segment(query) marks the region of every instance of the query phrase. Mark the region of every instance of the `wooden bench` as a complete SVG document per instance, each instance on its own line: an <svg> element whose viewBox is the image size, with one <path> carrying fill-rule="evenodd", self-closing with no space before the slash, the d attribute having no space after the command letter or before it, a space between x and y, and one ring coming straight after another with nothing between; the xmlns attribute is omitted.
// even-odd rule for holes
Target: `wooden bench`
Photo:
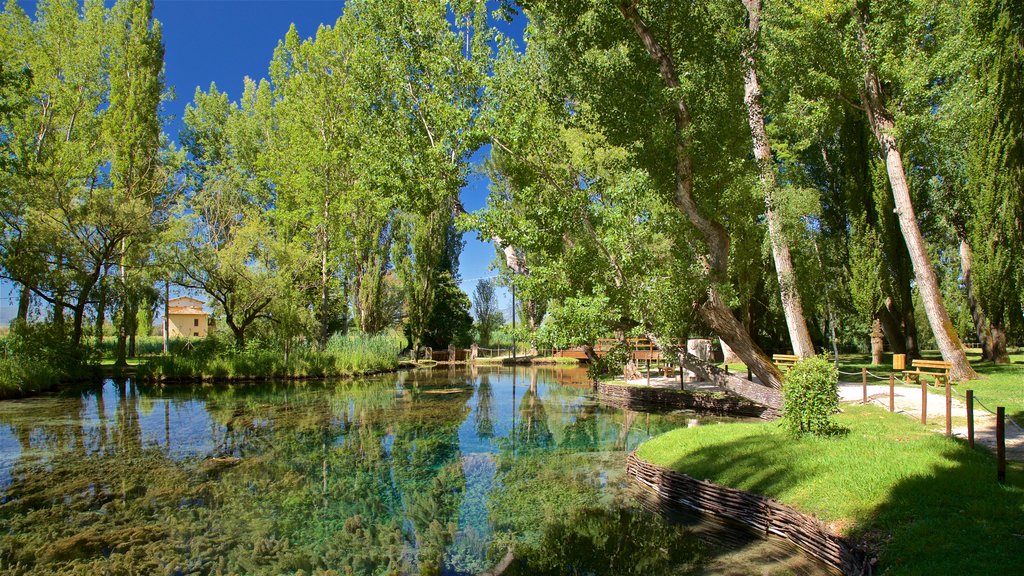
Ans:
<svg viewBox="0 0 1024 576"><path fill-rule="evenodd" d="M798 355L780 354L775 354L772 358L774 364L783 372L787 371L793 367L800 359Z"/></svg>
<svg viewBox="0 0 1024 576"><path fill-rule="evenodd" d="M926 360L914 359L912 363L913 370L907 370L903 371L903 376L906 383L918 383L922 377L930 376L934 378L937 385L943 384L949 380L949 374L951 367L951 363L946 361Z"/></svg>

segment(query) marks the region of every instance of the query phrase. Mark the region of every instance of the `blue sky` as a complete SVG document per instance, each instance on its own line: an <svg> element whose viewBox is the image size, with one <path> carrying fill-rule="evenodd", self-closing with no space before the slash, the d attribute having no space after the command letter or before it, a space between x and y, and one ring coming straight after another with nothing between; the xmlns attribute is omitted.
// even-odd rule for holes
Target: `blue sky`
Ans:
<svg viewBox="0 0 1024 576"><path fill-rule="evenodd" d="M275 47L293 22L302 38L313 36L320 24L333 25L343 8L343 2L335 0L155 0L154 16L162 23L166 53L166 82L177 97L166 106L165 112L171 117L165 131L176 141L183 112L198 87L206 90L212 82L233 99L240 95L245 77L264 78ZM463 289L471 294L477 279L494 275L490 268L495 252L490 242L479 242L474 234L465 234L466 246L459 263ZM483 175L472 173L461 194L464 205L470 211L480 208L486 201L488 181ZM521 39L525 20L520 16L511 25L501 24L502 32L514 38ZM35 0L19 0L19 4L31 15L35 12ZM505 290L498 290L502 305L508 307L509 297ZM477 164L486 156L487 150L481 150L472 158ZM16 302L4 297L2 304L5 308ZM0 294L9 295L13 287L8 285Z"/></svg>

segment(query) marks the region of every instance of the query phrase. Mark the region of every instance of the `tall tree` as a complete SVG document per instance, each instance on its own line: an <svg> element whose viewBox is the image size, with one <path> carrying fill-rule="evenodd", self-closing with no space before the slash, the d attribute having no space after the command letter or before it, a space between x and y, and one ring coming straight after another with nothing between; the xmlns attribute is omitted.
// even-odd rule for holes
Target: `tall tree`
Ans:
<svg viewBox="0 0 1024 576"><path fill-rule="evenodd" d="M765 202L765 215L780 292L782 304L793 352L803 358L813 356L815 351L807 325L789 244L778 209L778 181L769 138L765 128L765 122L762 104L762 90L757 70L758 46L761 24L761 0L742 0L747 12L748 29L750 36L743 50L745 102L753 141L753 150L758 169Z"/></svg>
<svg viewBox="0 0 1024 576"><path fill-rule="evenodd" d="M480 344L485 347L489 345L491 333L501 324L502 320L498 307L494 286L494 281L490 279L480 279L476 285L472 297L472 309L476 319L476 323Z"/></svg>
<svg viewBox="0 0 1024 576"><path fill-rule="evenodd" d="M944 359L952 364L950 375L954 380L965 380L978 377L967 359L965 350L951 320L943 299L935 270L919 225L912 199L902 152L898 140L896 117L891 113L879 66L889 51L896 49L886 38L897 29L906 33L905 22L891 16L880 16L886 12L872 10L874 3L865 1L854 7L851 24L862 62L863 85L860 91L860 100L884 160L900 226L913 266L916 284L921 296L933 335ZM890 52L890 56L899 56Z"/></svg>

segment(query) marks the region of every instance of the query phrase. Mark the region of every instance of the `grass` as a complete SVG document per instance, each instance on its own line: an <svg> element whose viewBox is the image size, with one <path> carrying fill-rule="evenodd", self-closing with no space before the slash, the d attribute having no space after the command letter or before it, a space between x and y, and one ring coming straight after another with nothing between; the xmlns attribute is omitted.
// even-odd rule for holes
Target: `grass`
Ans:
<svg viewBox="0 0 1024 576"><path fill-rule="evenodd" d="M208 338L185 350L179 350L170 355L154 357L140 365L138 376L150 380L233 380L293 378L325 378L349 376L397 369L399 362L399 354L407 342L397 330L373 335L353 334L333 336L322 351L306 346L300 346L290 351L286 358L282 350L253 341L240 350L217 338Z"/></svg>
<svg viewBox="0 0 1024 576"><path fill-rule="evenodd" d="M776 423L735 423L674 430L644 443L637 451L640 458L699 478L769 496L826 520L837 532L866 543L880 553L881 567L886 574L1016 573L1024 556L1024 466L1012 464L1006 485L997 484L994 457L985 449L970 450L964 443L929 432L914 421L873 406L846 406L836 420L849 431L836 437L793 439Z"/></svg>

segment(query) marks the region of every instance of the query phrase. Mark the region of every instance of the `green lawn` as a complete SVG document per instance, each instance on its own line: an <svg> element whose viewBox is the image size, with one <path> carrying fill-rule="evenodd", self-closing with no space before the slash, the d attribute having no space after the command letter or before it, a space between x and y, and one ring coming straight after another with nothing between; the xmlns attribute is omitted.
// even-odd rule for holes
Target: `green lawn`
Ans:
<svg viewBox="0 0 1024 576"><path fill-rule="evenodd" d="M994 458L986 449L969 450L964 443L931 433L912 420L872 406L847 406L837 418L850 432L839 437L792 439L775 423L733 423L674 430L651 440L638 449L638 457L698 478L770 496L826 520L838 532L867 543L880 552L883 571L892 574L1017 574L1024 556L1024 466L1010 465L1008 485L997 484Z"/></svg>

